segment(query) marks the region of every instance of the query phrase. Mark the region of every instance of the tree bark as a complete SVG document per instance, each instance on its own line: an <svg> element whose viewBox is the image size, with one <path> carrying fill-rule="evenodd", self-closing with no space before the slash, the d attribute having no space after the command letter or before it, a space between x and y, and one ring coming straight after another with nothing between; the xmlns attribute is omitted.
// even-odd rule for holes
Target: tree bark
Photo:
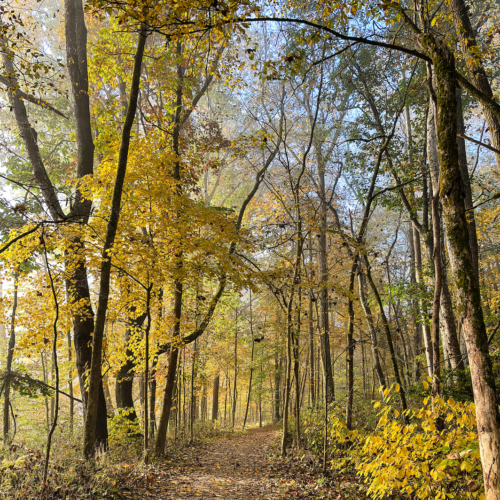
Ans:
<svg viewBox="0 0 500 500"><path fill-rule="evenodd" d="M213 385L212 402L212 422L214 422L218 419L219 409L219 396L220 376L216 375L214 379Z"/></svg>
<svg viewBox="0 0 500 500"><path fill-rule="evenodd" d="M84 453L87 458L93 458L95 453L96 437L96 426L98 411L99 394L102 390L101 369L102 347L110 289L111 263L111 257L110 252L113 246L120 216L121 200L128 160L128 155L132 128L137 107L141 70L146 38L146 32L141 30L135 57L129 105L122 133L122 138L119 152L118 163L113 193L110 217L107 226L102 255L97 313L94 327L91 364L90 368L87 411L84 428Z"/></svg>
<svg viewBox="0 0 500 500"><path fill-rule="evenodd" d="M386 381L380 362L378 350L375 326L373 320L373 315L365 293L366 284L365 283L365 276L361 270L358 274L358 281L361 304L367 321L369 334L370 334L372 356L374 369L378 379L380 388L382 389L386 387Z"/></svg>
<svg viewBox="0 0 500 500"><path fill-rule="evenodd" d="M451 295L449 289L446 270L446 259L443 248L441 248L441 267L442 287L440 300L441 312L444 327L443 330L443 342L446 346L449 355L449 359L452 370L458 369L462 371L465 367L462 359L456 327L455 316L453 310ZM439 164L437 148L435 105L430 97L427 125L427 148L432 187L435 195L439 190ZM475 233L475 224L474 226L474 235ZM457 144L459 139L457 136Z"/></svg>
<svg viewBox="0 0 500 500"><path fill-rule="evenodd" d="M348 316L347 343L346 353L347 375L346 413L346 426L348 430L352 430L352 416L354 392L354 353L355 349L354 336L354 310L353 299L355 283L355 279L357 271L359 258L359 254L356 251L351 267L349 281Z"/></svg>
<svg viewBox="0 0 500 500"><path fill-rule="evenodd" d="M315 357L314 334L314 327L313 318L314 312L313 308L312 297L309 297L308 319L309 333L309 339L310 361L310 395L311 407L314 408L316 407L316 402L315 395L316 397L315 386Z"/></svg>
<svg viewBox="0 0 500 500"><path fill-rule="evenodd" d="M441 217L439 203L439 192L435 190L432 200L433 239L434 243L434 259L435 281L435 286L433 304L432 329L433 363L433 377L432 394L438 396L440 385L440 356L439 333L439 328L440 320L439 315L441 298L442 282L442 263L441 240Z"/></svg>
<svg viewBox="0 0 500 500"><path fill-rule="evenodd" d="M115 389L115 394L117 409L125 410L125 415L128 420L132 421L136 421L137 415L134 405L133 398L133 386L136 364L135 355L129 345L134 342L134 333L141 328L148 314L144 313L135 317L136 308L132 307L129 312L128 325L125 331L125 340L126 346L125 357L125 361L119 368L117 373Z"/></svg>
<svg viewBox="0 0 500 500"><path fill-rule="evenodd" d="M364 256L366 267L366 272L367 278L378 305L380 315L382 320L383 328L385 333L390 355L396 382L400 386L399 395L403 412L407 411L407 406L406 397L400 375L393 343L389 325L381 298L371 274L371 268L367 256ZM405 422L408 422L408 416L404 415Z"/></svg>
<svg viewBox="0 0 500 500"><path fill-rule="evenodd" d="M456 138L457 132L457 110L456 93L457 81L454 57L447 46L429 35L424 35L421 40L423 46L431 55L437 83L437 140L440 170L440 195L450 251L450 260L453 272L457 295L457 307L462 319L462 327L468 351L475 404L478 435L484 480L485 495L487 500L499 500L500 494L500 418L496 396L494 374L488 347L488 341L481 303L481 297L474 271L473 260L469 242L469 231L466 217L464 185L459 162Z"/></svg>
<svg viewBox="0 0 500 500"><path fill-rule="evenodd" d="M450 0L450 8L453 14L455 24L456 32L461 42L463 51L469 53L466 66L469 70L472 81L477 89L493 100L493 94L491 86L478 51L478 46L475 33L471 23L466 4L464 0ZM498 150L500 150L500 122L487 106L480 102L482 110L489 128L492 145ZM500 154L495 152L495 157L497 169L500 173ZM474 249L472 248L473 266L474 264Z"/></svg>
<svg viewBox="0 0 500 500"><path fill-rule="evenodd" d="M18 272L14 271L14 284L13 301L11 317L10 334L7 350L7 355L5 373L4 401L3 416L3 429L4 443L9 443L10 423L10 390L11 382L10 378L12 369L13 354L16 339L15 334L16 314L18 302Z"/></svg>
<svg viewBox="0 0 500 500"><path fill-rule="evenodd" d="M420 290L418 302L419 304L419 309L421 317L421 324L423 336L427 365L427 371L430 377L432 375L432 348L431 333L427 321L427 316L425 310L425 303L421 296L422 290ZM422 256L421 249L420 234L413 223L413 232L415 256L415 260L416 280L419 285L420 289L425 286L422 273Z"/></svg>
<svg viewBox="0 0 500 500"><path fill-rule="evenodd" d="M469 175L467 160L467 155L465 143L465 139L457 135L458 156L460 168L464 185L465 197L465 206L467 214L469 241L472 258L472 262L478 286L479 286L479 247L477 237L475 218L475 213L473 209L473 203L471 183ZM465 126L462 105L462 92L460 88L456 88L457 112L457 132L463 136L465 133ZM496 126L496 132L490 127L491 138L495 137L498 143L500 140L500 125L497 121ZM500 172L500 155L496 154L497 167Z"/></svg>
<svg viewBox="0 0 500 500"><path fill-rule="evenodd" d="M234 349L234 374L233 385L232 408L231 412L232 416L232 427L234 430L235 424L236 411L237 395L237 384L238 362L237 352L238 344L238 311L235 311L235 326Z"/></svg>

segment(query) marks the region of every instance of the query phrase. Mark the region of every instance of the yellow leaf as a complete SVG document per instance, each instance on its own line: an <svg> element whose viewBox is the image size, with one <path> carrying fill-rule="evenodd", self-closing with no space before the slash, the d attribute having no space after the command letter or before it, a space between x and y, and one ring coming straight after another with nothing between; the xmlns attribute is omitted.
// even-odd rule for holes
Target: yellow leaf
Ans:
<svg viewBox="0 0 500 500"><path fill-rule="evenodd" d="M424 388L427 389L429 388L429 384L425 381L423 381Z"/></svg>
<svg viewBox="0 0 500 500"><path fill-rule="evenodd" d="M398 384L396 384L395 389L396 392L399 392L400 390L400 385Z"/></svg>

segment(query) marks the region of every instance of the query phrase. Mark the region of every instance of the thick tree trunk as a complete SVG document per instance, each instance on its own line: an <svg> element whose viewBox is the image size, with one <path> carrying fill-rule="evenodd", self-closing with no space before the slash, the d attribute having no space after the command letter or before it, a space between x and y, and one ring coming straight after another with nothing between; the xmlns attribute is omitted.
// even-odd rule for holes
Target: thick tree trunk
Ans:
<svg viewBox="0 0 500 500"><path fill-rule="evenodd" d="M481 297L474 271L473 259L469 242L469 231L466 217L464 185L459 162L456 138L457 130L457 107L455 91L457 86L454 58L447 46L426 34L422 39L423 46L431 56L436 75L437 87L437 140L440 170L440 194L450 251L450 258L456 290L457 307L462 319L462 326L467 346L473 387L479 443L484 480L485 494L487 500L498 500L500 496L500 418L495 388L495 380L491 359L489 355L487 334L481 304Z"/></svg>
<svg viewBox="0 0 500 500"><path fill-rule="evenodd" d="M458 369L463 371L464 365L461 355L456 327L455 316L453 310L451 295L449 289L446 268L446 258L443 247L441 250L441 267L442 287L440 300L441 310L441 315L443 322L443 342L446 346L452 370ZM437 149L435 106L433 100L430 98L427 125L427 151L433 192L437 193L439 189L439 163Z"/></svg>
<svg viewBox="0 0 500 500"><path fill-rule="evenodd" d="M478 90L493 100L493 92L487 75L482 62L476 39L476 35L471 23L466 4L464 0L450 0L449 5L453 14L457 34L461 42L463 50L469 53L466 66L470 73L472 81ZM500 150L500 122L496 116L491 112L489 108L480 103L484 115L489 128L492 145L498 150ZM500 173L500 154L495 152L495 157L497 169ZM473 266L474 264L474 249L472 248Z"/></svg>

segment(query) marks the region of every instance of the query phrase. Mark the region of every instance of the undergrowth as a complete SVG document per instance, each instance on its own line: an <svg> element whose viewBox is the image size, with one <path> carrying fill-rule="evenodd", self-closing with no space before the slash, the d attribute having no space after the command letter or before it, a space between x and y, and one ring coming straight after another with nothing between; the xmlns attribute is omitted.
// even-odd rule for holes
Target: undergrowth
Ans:
<svg viewBox="0 0 500 500"><path fill-rule="evenodd" d="M140 426L121 415L110 420L109 451L99 450L94 463L82 459L81 428L76 429L72 437L62 433L59 428L54 435L47 482L42 485L45 453L39 436L24 440L12 445L0 447L0 500L48 499L91 500L117 499L126 497L127 493L151 484L161 476L164 460L171 460L188 447L207 443L215 439L241 434L241 431L234 431L209 422L197 422L194 427L194 439L191 444L189 433L171 431L164 459L156 460L151 459L146 464L143 458L143 439Z"/></svg>

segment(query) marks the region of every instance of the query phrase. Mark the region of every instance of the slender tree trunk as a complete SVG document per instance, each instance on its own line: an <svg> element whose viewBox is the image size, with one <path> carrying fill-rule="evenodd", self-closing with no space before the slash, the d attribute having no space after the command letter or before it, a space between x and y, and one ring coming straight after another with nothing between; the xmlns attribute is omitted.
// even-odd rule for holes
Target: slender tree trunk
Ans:
<svg viewBox="0 0 500 500"><path fill-rule="evenodd" d="M311 375L310 374L309 394L310 392L311 405L314 409L316 406L316 398L315 383L314 385L316 375L314 367L314 321L313 323L314 316L314 312L312 304L312 297L309 297L309 310L308 314L309 326L309 343L310 361L309 367Z"/></svg>
<svg viewBox="0 0 500 500"><path fill-rule="evenodd" d="M300 414L300 408L301 404L300 391L299 354L299 346L301 323L301 318L300 313L301 309L302 297L300 285L300 270L299 272L299 283L298 298L297 317L296 328L293 329L293 335L292 339L293 345L294 374L295 380L295 428L296 434L297 450L301 450ZM299 265L300 267L300 260Z"/></svg>
<svg viewBox="0 0 500 500"><path fill-rule="evenodd" d="M235 315L235 327L234 350L234 376L233 387L232 410L232 427L234 430L235 424L236 413L237 393L237 382L238 364L237 349L238 345L237 341L238 337L238 313L236 310Z"/></svg>
<svg viewBox="0 0 500 500"><path fill-rule="evenodd" d="M431 333L427 321L427 317L425 303L421 295L425 286L422 271L422 258L420 238L420 234L414 224L413 227L413 232L415 255L415 260L416 280L419 285L420 291L418 303L419 303L419 309L421 317L421 324L423 336L426 357L427 365L427 371L430 377L432 375L432 368L433 364L432 359L432 346Z"/></svg>
<svg viewBox="0 0 500 500"><path fill-rule="evenodd" d="M70 406L70 433L73 434L74 426L74 402L73 395L74 397L73 384L73 377L72 354L72 350L71 333L69 329L67 333L68 355L69 370L68 379L68 391L70 398L69 404Z"/></svg>
<svg viewBox="0 0 500 500"><path fill-rule="evenodd" d="M418 301L412 300L412 316L414 332L413 341L413 350L415 354L414 359L414 380L417 381L420 379L420 373L421 367L417 359L421 351L422 337L422 329L417 320ZM409 243L411 264L410 262L410 284L414 287L416 283L416 270L415 253L413 233L413 223L410 221L408 226L407 237Z"/></svg>
<svg viewBox="0 0 500 500"><path fill-rule="evenodd" d="M101 364L102 354L102 347L107 310L110 292L111 262L110 252L113 246L120 216L121 200L127 167L131 133L136 111L140 84L141 69L147 33L141 29L135 56L133 75L128 109L124 124L113 193L110 217L107 226L102 255L103 260L101 264L98 304L93 336L92 353L92 360L90 368L87 412L84 427L84 453L87 458L93 458L95 453L96 439L96 426L100 393L102 389Z"/></svg>
<svg viewBox="0 0 500 500"><path fill-rule="evenodd" d="M479 249L476 230L475 216L475 212L473 208L473 203L471 183L468 170L466 146L465 141L462 137L457 136L458 158L464 186L465 198L465 206L467 213L469 243L471 250L473 268L479 287ZM460 135L465 135L465 125L464 121L461 89L457 87L455 91L457 104L457 130ZM500 124L495 118L490 116L488 123L490 127L490 136L495 147L500 150ZM498 171L500 172L500 154L496 153L495 156ZM494 121L496 125L495 129L491 127L490 121ZM452 3L457 2L462 0L453 0Z"/></svg>
<svg viewBox="0 0 500 500"><path fill-rule="evenodd" d="M149 415L150 427L150 442L153 443L155 439L156 427L156 393L157 385L156 374L157 358L155 357L152 364L149 385L149 395L150 399L149 406L150 417Z"/></svg>
<svg viewBox="0 0 500 500"><path fill-rule="evenodd" d="M155 448L154 452L157 457L163 456L166 443L168 423L170 418L170 414L172 405L172 397L176 379L177 365L179 357L179 348L174 345L171 349L164 392L163 404L157 431L156 435ZM174 300L174 316L175 320L174 327L174 339L179 339L180 335L180 324L182 309L182 300L183 290L182 283L177 279L175 283Z"/></svg>
<svg viewBox="0 0 500 500"><path fill-rule="evenodd" d="M439 316L441 298L442 278L442 263L441 240L441 217L439 203L439 192L435 190L432 200L433 239L434 243L434 257L435 285L433 305L432 328L433 362L433 378L432 393L434 396L438 395L440 386L440 355L439 332L439 325L440 321Z"/></svg>
<svg viewBox="0 0 500 500"><path fill-rule="evenodd" d="M214 422L218 419L219 409L219 396L220 376L216 375L214 379L213 386L212 412L212 422Z"/></svg>
<svg viewBox="0 0 500 500"><path fill-rule="evenodd" d="M291 345L291 311L288 310L292 307L291 301L290 300L287 310L287 325L286 329L287 335L287 345L286 347L287 351L285 379L282 416L283 414L283 431L281 447L281 456L285 458L288 436L288 417L290 397L291 367L292 362Z"/></svg>
<svg viewBox="0 0 500 500"><path fill-rule="evenodd" d="M150 309L152 285L149 284L149 274L148 277L148 287L146 293L146 304L147 324L144 332L145 350L144 383L144 446L145 460L147 461L149 450L149 418L148 397L149 379L150 375L149 370L149 337L151 325L151 311Z"/></svg>
<svg viewBox="0 0 500 500"><path fill-rule="evenodd" d="M43 381L47 384L48 384L48 380L47 373L45 365L45 358L44 353L42 350L41 355L42 373L43 377ZM48 399L45 395L44 400L45 406L46 422L47 432L48 434L50 428L49 425L49 406Z"/></svg>
<svg viewBox="0 0 500 500"><path fill-rule="evenodd" d="M10 411L10 390L11 382L10 378L12 370L13 353L14 351L16 339L15 334L16 314L18 302L18 274L16 270L14 273L14 281L13 302L11 316L10 335L7 350L7 355L5 373L4 402L3 415L3 428L4 442L9 443L10 423L9 413Z"/></svg>
<svg viewBox="0 0 500 500"><path fill-rule="evenodd" d="M346 354L347 376L346 412L346 426L348 430L352 430L352 416L354 392L354 352L355 348L353 332L354 332L354 310L353 299L355 280L358 266L359 254L356 253L353 260L350 273L348 307L348 319L347 342Z"/></svg>
<svg viewBox="0 0 500 500"><path fill-rule="evenodd" d="M195 340L193 353L192 360L191 376L190 399L190 442L192 443L194 440L194 434L193 430L195 415L194 411L196 406L194 388L194 383L196 371L195 367L196 363L197 344L197 340Z"/></svg>
<svg viewBox="0 0 500 500"><path fill-rule="evenodd" d="M253 373L254 369L253 364L254 353L255 343L253 337L252 339L251 358L250 367L249 388L248 386L247 401L242 430L243 429L244 431L247 420L249 406L250 402L252 385Z"/></svg>
<svg viewBox="0 0 500 500"><path fill-rule="evenodd" d="M380 316L382 320L383 328L385 333L395 377L396 382L400 387L399 394L403 413L408 409L407 405L405 391L400 376L398 364L392 340L392 337L382 301L379 293L371 274L371 267L365 254L366 272L367 278L378 306ZM404 418L406 423L408 422L408 418L405 414Z"/></svg>
<svg viewBox="0 0 500 500"><path fill-rule="evenodd" d="M371 309L366 297L365 290L366 287L365 282L365 277L363 273L359 271L358 276L358 281L361 303L367 321L369 334L370 334L372 356L374 369L379 383L379 387L382 389L386 387L386 381L380 362L377 341L376 332Z"/></svg>
<svg viewBox="0 0 500 500"><path fill-rule="evenodd" d="M282 365L280 353L276 352L274 357L275 365L275 376L274 399L274 422L278 422L280 419L280 407L281 403L280 399L281 387L281 365Z"/></svg>
<svg viewBox="0 0 500 500"><path fill-rule="evenodd" d="M172 134L172 144L173 150L176 156L172 175L173 179L177 184L177 194L181 195L181 182L180 142L181 116L183 100L183 90L184 68L181 62L182 52L182 46L179 40L176 45L176 55L178 59L177 70L177 83L174 122ZM163 455L165 448L168 424L172 402L172 394L175 382L179 347L172 343L164 395L162 410L159 423L155 445L155 455L158 457ZM174 281L174 341L180 340L180 326L182 310L183 290L183 284L182 279L178 277ZM177 262L176 267L179 274L182 268L182 257L181 252L177 252L176 256Z"/></svg>

